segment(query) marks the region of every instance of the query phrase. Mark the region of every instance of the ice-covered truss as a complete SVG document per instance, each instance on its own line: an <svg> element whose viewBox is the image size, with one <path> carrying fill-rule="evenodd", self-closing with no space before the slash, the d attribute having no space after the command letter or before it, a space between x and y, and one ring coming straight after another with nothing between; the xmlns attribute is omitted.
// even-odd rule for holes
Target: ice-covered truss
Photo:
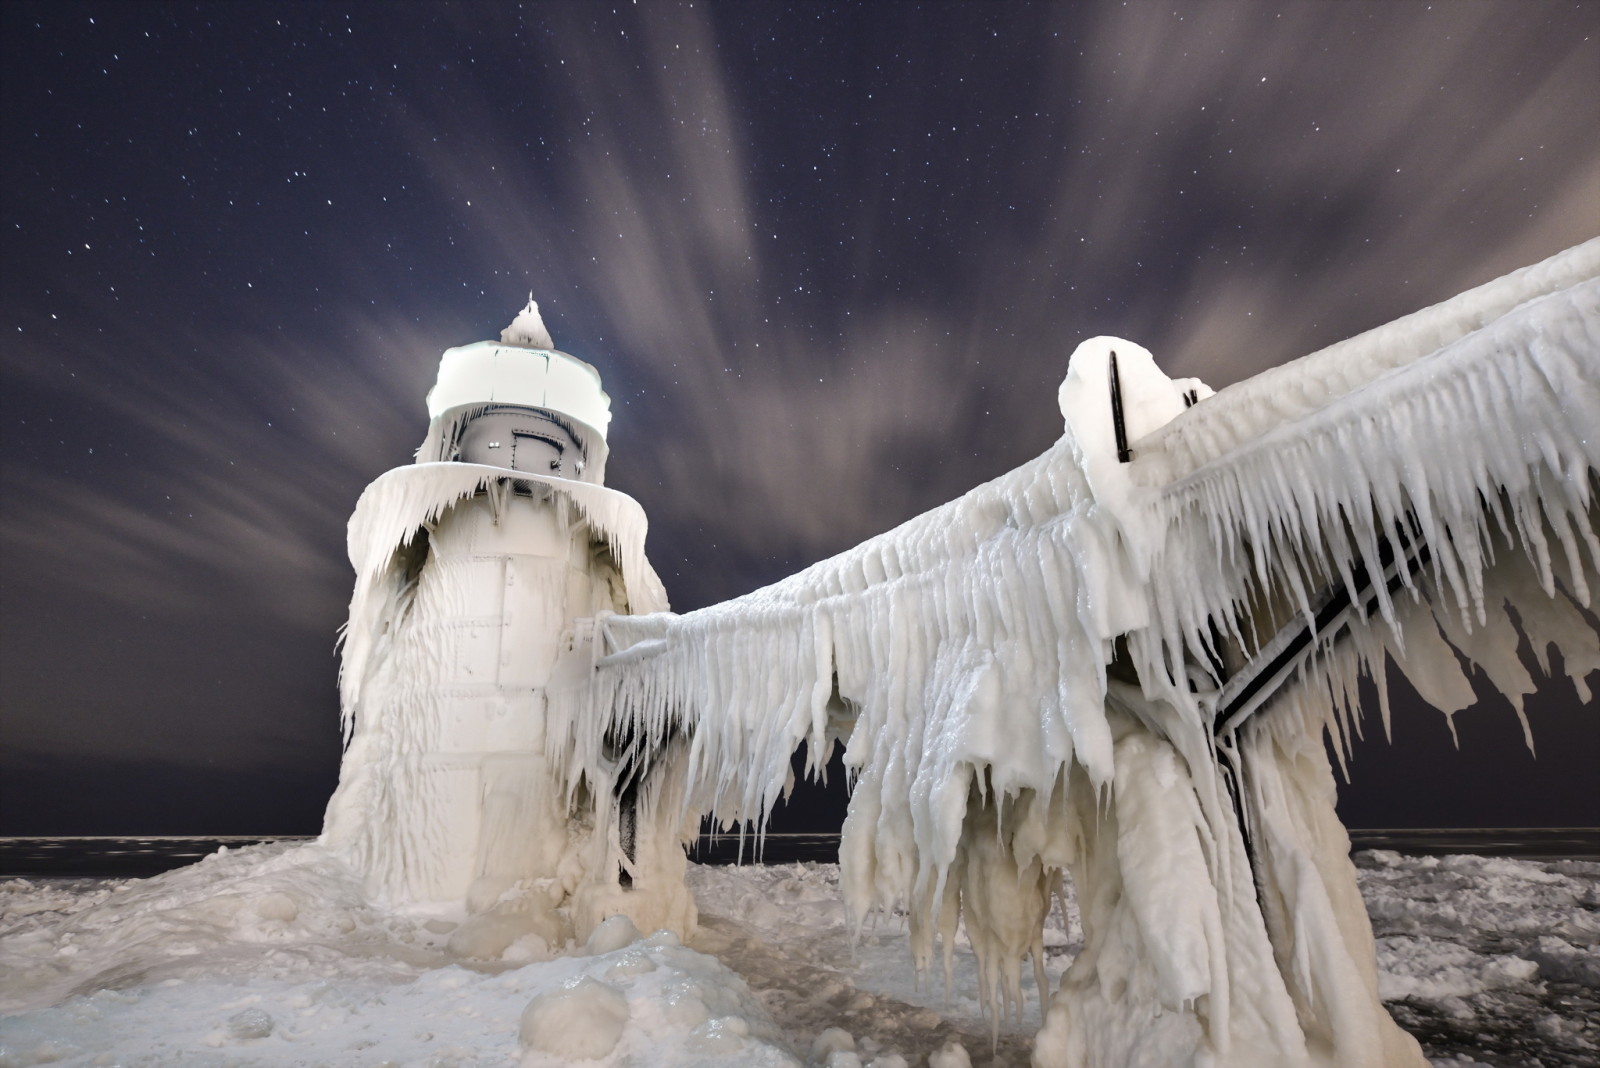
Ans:
<svg viewBox="0 0 1600 1068"><path fill-rule="evenodd" d="M1338 818L1324 730L1342 745L1352 729L1356 677L1394 665L1446 713L1474 700L1461 661L1471 661L1517 705L1534 688L1518 642L1546 669L1551 645L1581 692L1600 659L1590 600L1600 565L1596 499L1600 466L1600 241L1594 241L1408 317L1218 392L1166 379L1137 345L1101 337L1078 348L1060 397L1067 431L1044 455L940 508L775 585L695 613L605 617L592 686L569 691L549 711L569 781L605 782L660 747L677 747L688 784L640 797L686 796L691 810L759 826L788 785L791 755L804 743L815 765L838 738L855 785L840 853L852 910L905 907L921 968L964 922L997 1012L1019 1000L1022 961L1040 962L1041 920L1063 875L1076 883L1088 941L1051 1001L1035 1054L1037 1064L1423 1064L1415 1043L1391 1023L1377 997L1372 941Z"/></svg>

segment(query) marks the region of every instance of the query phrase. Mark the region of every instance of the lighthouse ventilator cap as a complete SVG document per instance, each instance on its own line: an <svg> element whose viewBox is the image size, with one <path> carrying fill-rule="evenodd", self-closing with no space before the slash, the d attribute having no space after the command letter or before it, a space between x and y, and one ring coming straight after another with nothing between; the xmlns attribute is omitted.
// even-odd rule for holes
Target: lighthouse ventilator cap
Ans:
<svg viewBox="0 0 1600 1068"><path fill-rule="evenodd" d="M603 458L611 415L608 395L602 390L599 373L593 366L556 349L530 292L527 305L501 333L500 342L484 341L445 350L435 385L426 398L431 423L437 424L441 418L467 408L492 404L531 407L554 412L580 424L588 439L586 447L592 458Z"/></svg>

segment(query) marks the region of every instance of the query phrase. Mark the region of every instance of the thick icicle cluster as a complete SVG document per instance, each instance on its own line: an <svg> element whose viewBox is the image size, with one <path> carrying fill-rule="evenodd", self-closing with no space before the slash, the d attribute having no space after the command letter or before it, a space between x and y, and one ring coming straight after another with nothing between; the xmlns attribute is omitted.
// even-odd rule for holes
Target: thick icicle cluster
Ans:
<svg viewBox="0 0 1600 1068"><path fill-rule="evenodd" d="M415 538L456 504L482 493L492 495L503 508L513 488L504 469L460 462L421 462L386 472L365 489L347 526L347 551L357 576L349 615L343 634L343 656L340 675L343 730L348 740L373 647L387 632L381 617L387 600L397 594L405 578L395 559L412 545ZM517 471L513 481L542 488L556 506L585 521L607 543L620 571L634 612L659 612L668 605L665 589L646 559L644 547L647 524L642 508L629 496L597 485Z"/></svg>
<svg viewBox="0 0 1600 1068"><path fill-rule="evenodd" d="M1138 568L1149 577L1155 628L1170 663L1183 648L1199 648L1207 621L1228 619L1227 601L1250 589L1282 591L1305 613L1313 584L1335 575L1347 581L1354 564L1381 573L1379 541L1403 526L1430 549L1426 584L1461 620L1458 634L1483 625L1509 592L1485 581L1496 570L1496 541L1515 546L1535 566L1545 598L1554 597L1557 579L1579 603L1589 604L1589 582L1600 553L1593 527L1594 473L1600 469L1600 240L1240 384L1141 442L1140 462L1127 469L1142 491L1140 512L1127 526L1159 533ZM1384 620L1396 631L1394 606L1381 583L1376 590ZM1590 665L1579 663L1571 673L1580 686Z"/></svg>
<svg viewBox="0 0 1600 1068"><path fill-rule="evenodd" d="M1144 370L1142 349L1107 338L1085 344L1062 391L1067 434L1040 458L882 536L750 596L683 616L608 617L595 685L552 710L550 728L572 744L569 778L617 765L601 738L680 748L690 809L759 826L788 783L790 754L804 741L815 763L837 736L856 782L841 853L852 908L906 907L919 966L962 920L983 965L988 997L1016 1000L1023 957L1038 958L1040 922L1057 879L1070 871L1083 905L1088 943L1055 996L1036 1052L1037 1063L1421 1063L1415 1045L1388 1021L1377 998L1370 937L1336 816L1322 730L1343 731L1358 672L1383 673L1386 655L1446 712L1472 701L1455 653L1473 658L1514 699L1532 688L1514 651L1519 627L1540 661L1555 643L1578 686L1600 663L1600 641L1575 604L1588 605L1600 560L1595 500L1600 438L1600 240L1212 396ZM1376 586L1376 615L1319 638L1275 703L1236 732L1212 733L1218 687L1282 628L1313 617L1325 590L1359 589L1361 571L1378 576L1393 545L1426 547L1418 569ZM1123 465L1092 402L1117 350L1134 411L1150 415Z"/></svg>

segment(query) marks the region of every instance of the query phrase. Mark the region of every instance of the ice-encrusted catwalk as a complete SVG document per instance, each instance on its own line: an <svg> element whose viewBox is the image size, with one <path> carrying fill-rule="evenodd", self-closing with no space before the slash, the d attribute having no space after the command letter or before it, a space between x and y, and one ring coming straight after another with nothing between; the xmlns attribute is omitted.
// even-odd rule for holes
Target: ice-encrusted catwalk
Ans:
<svg viewBox="0 0 1600 1068"><path fill-rule="evenodd" d="M1044 456L942 507L762 591L691 614L607 617L595 686L552 711L552 727L573 745L566 773L602 780L614 764L600 739L686 740L689 805L724 821L761 823L788 783L790 755L803 743L815 759L841 738L854 787L841 853L845 896L858 920L874 908L908 910L913 954L925 969L962 923L981 962L985 993L998 1012L1017 1001L1023 960L1041 961L1041 922L1059 880L1070 873L1084 910L1087 945L1052 1000L1035 1055L1037 1064L1413 1064L1421 1053L1385 1014L1322 734L1349 735L1358 674L1382 675L1390 660L1446 714L1473 701L1458 653L1518 703L1533 685L1515 650L1524 635L1542 666L1553 645L1580 691L1600 662L1600 641L1586 616L1600 556L1594 507L1600 438L1600 240L1213 395L1194 382L1169 382L1138 346L1106 337L1083 344L1060 394L1067 432ZM1228 680L1301 619L1316 635L1265 713L1213 732ZM1107 387L1118 376L1131 461L1121 462ZM1341 590L1354 604L1336 628L1315 628Z"/></svg>

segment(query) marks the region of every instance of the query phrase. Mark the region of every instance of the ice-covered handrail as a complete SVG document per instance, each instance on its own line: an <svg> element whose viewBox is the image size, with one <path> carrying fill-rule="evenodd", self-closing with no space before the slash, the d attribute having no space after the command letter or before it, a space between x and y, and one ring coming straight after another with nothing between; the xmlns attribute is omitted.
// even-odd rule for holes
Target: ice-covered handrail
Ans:
<svg viewBox="0 0 1600 1068"><path fill-rule="evenodd" d="M1441 302L1236 383L1206 401L1204 414L1174 420L1141 441L1141 482L1148 485L1167 484L1229 454L1247 442L1261 439L1276 426L1290 424L1346 397L1388 372L1440 351L1534 300L1574 288L1600 276L1600 239L1595 239Z"/></svg>
<svg viewBox="0 0 1600 1068"><path fill-rule="evenodd" d="M1592 279L1532 300L1420 360L1399 366L1291 424L1279 424L1220 459L1197 465L1184 455L1172 466L1191 470L1155 497L1155 521L1170 532L1150 566L1151 600L1169 665L1186 649L1198 648L1220 605L1244 591L1279 590L1309 620L1315 584L1335 577L1348 586L1355 568L1381 573L1384 533L1410 527L1431 552L1425 575L1439 625L1462 636L1485 627L1509 591L1495 586L1497 554L1514 545L1531 566L1545 599L1557 596L1556 582L1580 604L1588 605L1600 548L1594 531L1594 473L1600 464L1600 310L1600 282ZM1378 585L1378 606L1403 659L1409 631L1399 627L1387 586ZM1153 464L1167 459L1193 439L1174 430L1145 445ZM1581 653L1568 672L1582 691L1593 659ZM1382 348L1382 334L1367 337L1366 348ZM1577 618L1573 637L1593 633ZM1408 573L1401 576L1406 590L1417 593ZM1362 351L1350 356L1371 363Z"/></svg>

